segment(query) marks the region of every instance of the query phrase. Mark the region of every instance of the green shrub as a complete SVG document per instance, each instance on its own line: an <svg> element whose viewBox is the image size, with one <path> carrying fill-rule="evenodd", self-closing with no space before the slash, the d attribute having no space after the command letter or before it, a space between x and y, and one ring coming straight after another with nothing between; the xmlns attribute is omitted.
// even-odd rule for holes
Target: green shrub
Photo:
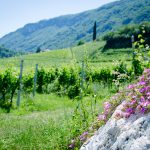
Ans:
<svg viewBox="0 0 150 150"><path fill-rule="evenodd" d="M136 42L138 39L138 35L142 33L142 28L143 24L145 25L145 34L144 32L143 37L145 37L145 40L147 44L150 44L150 36L149 38L150 30L150 23L146 22L141 24L139 25L133 25L125 26L124 28L120 28L119 30L112 32L110 32L103 36L103 40L107 41L106 42L106 46L105 44L103 51L110 48L130 48L132 47L131 36L134 35L135 39Z"/></svg>
<svg viewBox="0 0 150 150"><path fill-rule="evenodd" d="M78 46L83 45L85 42L81 40L80 40L77 45Z"/></svg>
<svg viewBox="0 0 150 150"><path fill-rule="evenodd" d="M43 91L43 87L45 84L46 83L45 80L46 73L44 69L42 68L38 70L37 77L37 91L38 93L42 93Z"/></svg>
<svg viewBox="0 0 150 150"><path fill-rule="evenodd" d="M33 74L28 73L24 75L23 78L23 90L25 93L26 94L31 93L33 90L33 76L34 78Z"/></svg>
<svg viewBox="0 0 150 150"><path fill-rule="evenodd" d="M79 96L80 92L80 85L78 84L79 85L69 86L69 87L67 91L68 91L68 94L67 94L69 98L73 99L74 98L77 96Z"/></svg>
<svg viewBox="0 0 150 150"><path fill-rule="evenodd" d="M14 95L15 95L16 90L19 86L18 78L18 74L14 71L9 68L4 71L6 72L1 73L0 76L0 107L3 108L4 108L9 112L12 105Z"/></svg>

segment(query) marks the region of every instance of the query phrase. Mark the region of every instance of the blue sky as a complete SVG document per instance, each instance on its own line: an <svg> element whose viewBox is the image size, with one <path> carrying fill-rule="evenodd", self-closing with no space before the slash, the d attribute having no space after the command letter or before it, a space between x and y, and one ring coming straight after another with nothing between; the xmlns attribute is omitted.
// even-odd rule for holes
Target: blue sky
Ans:
<svg viewBox="0 0 150 150"><path fill-rule="evenodd" d="M28 23L36 22L40 20L47 19L66 14L71 14L80 12L91 9L96 8L104 4L114 1L115 0L0 0L0 22L1 20L0 27L0 37L21 27Z"/></svg>

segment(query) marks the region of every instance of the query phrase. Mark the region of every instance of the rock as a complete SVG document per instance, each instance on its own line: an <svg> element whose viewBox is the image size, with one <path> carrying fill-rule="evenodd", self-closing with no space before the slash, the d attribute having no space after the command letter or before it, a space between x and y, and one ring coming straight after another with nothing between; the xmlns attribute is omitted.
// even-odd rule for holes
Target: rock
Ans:
<svg viewBox="0 0 150 150"><path fill-rule="evenodd" d="M115 119L113 114L112 116L108 122L102 127L98 130L96 134L83 145L80 149L81 150L150 150L150 113L146 115L137 114L131 115L130 118L126 119L122 118L118 120Z"/></svg>

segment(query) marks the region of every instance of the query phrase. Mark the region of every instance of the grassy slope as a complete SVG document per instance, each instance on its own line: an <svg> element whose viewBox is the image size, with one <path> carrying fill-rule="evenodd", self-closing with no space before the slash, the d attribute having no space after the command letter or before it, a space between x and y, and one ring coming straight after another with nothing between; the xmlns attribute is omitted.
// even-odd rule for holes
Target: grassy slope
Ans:
<svg viewBox="0 0 150 150"><path fill-rule="evenodd" d="M76 62L81 62L84 56L88 58L88 61L91 66L102 67L111 67L111 63L112 64L117 60L127 61L131 59L132 55L131 54L131 49L116 49L118 50L113 49L107 50L108 51L102 53L101 51L105 43L104 41L98 41L100 42L95 42L87 43L84 45L75 47L71 49L70 48L66 49L57 50L53 51L49 51L36 54L22 55L24 56L10 58L6 59L0 59L0 66L1 68L5 68L7 64L7 66L11 66L19 68L21 59L24 59L24 69L28 71L29 69L34 68L36 63L38 63L40 67L41 66L47 67L52 66L64 66L70 64L74 65L74 61L76 60Z"/></svg>

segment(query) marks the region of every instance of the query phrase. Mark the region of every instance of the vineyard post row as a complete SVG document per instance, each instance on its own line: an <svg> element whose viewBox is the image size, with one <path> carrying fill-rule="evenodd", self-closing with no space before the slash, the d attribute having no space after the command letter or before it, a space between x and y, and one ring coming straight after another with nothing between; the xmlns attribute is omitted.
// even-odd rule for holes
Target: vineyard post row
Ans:
<svg viewBox="0 0 150 150"><path fill-rule="evenodd" d="M19 81L18 79L19 83L19 86L17 100L17 106L19 109L21 98L22 84L22 78L23 70L23 66L24 60L21 60L20 68ZM38 64L36 64L35 69L34 77L33 84L33 98L35 96L36 90L37 75L38 69Z"/></svg>

